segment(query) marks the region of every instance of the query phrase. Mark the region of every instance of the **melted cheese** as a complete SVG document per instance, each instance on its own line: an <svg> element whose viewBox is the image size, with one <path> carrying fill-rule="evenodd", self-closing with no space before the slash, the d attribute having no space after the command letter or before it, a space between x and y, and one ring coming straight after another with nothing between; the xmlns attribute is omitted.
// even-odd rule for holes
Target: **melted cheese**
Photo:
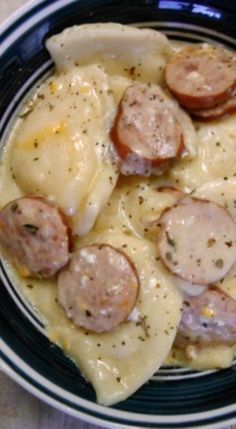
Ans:
<svg viewBox="0 0 236 429"><path fill-rule="evenodd" d="M236 176L236 116L235 114L217 121L215 121L205 124L197 123L198 156L193 159L178 161L171 170L169 176L170 180L177 184L184 190L191 191L209 181Z"/></svg>
<svg viewBox="0 0 236 429"><path fill-rule="evenodd" d="M211 347L198 348L190 344L185 351L179 349L173 348L170 353L166 361L166 364L171 365L176 365L187 366L197 370L218 369L226 368L231 365L233 360L236 355L236 346L215 345L214 347L210 346Z"/></svg>

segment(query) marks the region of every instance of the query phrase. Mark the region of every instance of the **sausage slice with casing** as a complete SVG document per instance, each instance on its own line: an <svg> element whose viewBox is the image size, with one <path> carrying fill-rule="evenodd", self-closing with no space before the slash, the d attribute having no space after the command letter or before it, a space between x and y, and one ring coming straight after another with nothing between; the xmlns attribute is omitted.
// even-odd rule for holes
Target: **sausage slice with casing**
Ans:
<svg viewBox="0 0 236 429"><path fill-rule="evenodd" d="M64 309L68 317L73 320L74 324L78 326L83 327L94 332L103 332L110 331L118 326L127 319L135 304L139 289L139 280L134 265L123 252L106 244L96 244L83 247L73 253L69 264L64 270L60 272L58 279L58 295L60 304Z"/></svg>
<svg viewBox="0 0 236 429"><path fill-rule="evenodd" d="M0 212L0 242L6 249L11 259L18 269L20 274L25 277L31 276L40 277L51 277L67 263L69 256L69 245L68 228L63 216L57 208L42 198L30 197L22 197L7 204Z"/></svg>
<svg viewBox="0 0 236 429"><path fill-rule="evenodd" d="M194 284L211 284L219 280L224 277L236 262L236 224L226 209L210 201L196 199L187 197L171 208L165 211L158 221L160 228L160 232L158 238L158 248L162 260L172 273L177 275L185 280Z"/></svg>
<svg viewBox="0 0 236 429"><path fill-rule="evenodd" d="M234 92L232 96L227 100L224 102L219 104L214 107L206 109L189 110L190 114L198 120L203 121L209 121L219 119L228 114L231 114L236 112L236 92Z"/></svg>
<svg viewBox="0 0 236 429"><path fill-rule="evenodd" d="M155 172L155 168L161 172L169 166L170 161L178 157L184 150L182 128L173 111L173 101L166 96L158 85L138 83L127 88L120 103L114 125L111 132L111 138L118 153L121 159L121 171L125 174L133 174L148 175ZM125 164L128 165L125 172Z"/></svg>
<svg viewBox="0 0 236 429"><path fill-rule="evenodd" d="M236 58L233 53L220 47L201 45L203 46L191 46L183 49L171 56L167 64L165 74L167 85L171 91L182 105L188 108L203 109L212 107L228 99L231 95L235 88L236 72Z"/></svg>
<svg viewBox="0 0 236 429"><path fill-rule="evenodd" d="M228 295L216 287L211 287L200 295L195 297L189 297L184 300L182 316L175 341L175 347L184 348L190 344L205 345L228 344L235 344L236 340L236 301L234 300Z"/></svg>

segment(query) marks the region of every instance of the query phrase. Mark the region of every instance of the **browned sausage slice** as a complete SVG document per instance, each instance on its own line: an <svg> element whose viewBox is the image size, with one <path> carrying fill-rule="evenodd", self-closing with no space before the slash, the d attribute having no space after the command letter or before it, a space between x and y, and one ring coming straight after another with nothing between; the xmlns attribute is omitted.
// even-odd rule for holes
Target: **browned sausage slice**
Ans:
<svg viewBox="0 0 236 429"><path fill-rule="evenodd" d="M22 276L48 277L52 276L67 263L69 256L69 247L68 228L62 215L57 208L41 198L27 197L22 197L7 204L0 212L0 241L6 249Z"/></svg>
<svg viewBox="0 0 236 429"><path fill-rule="evenodd" d="M163 92L160 87L154 84L144 84L138 83L127 88L121 101L111 134L111 138L120 157L123 162L128 162L129 166L129 172L125 174L142 174L140 171L148 172L154 166L160 168L169 166L169 162L179 156L184 149L183 140L182 129L173 112L172 103Z"/></svg>
<svg viewBox="0 0 236 429"><path fill-rule="evenodd" d="M171 57L167 64L165 74L167 84L169 88L179 101L183 105L190 108L206 108L211 107L228 99L231 95L235 87L236 73L236 56L231 52L219 47L207 46L192 46L187 47L176 53Z"/></svg>
<svg viewBox="0 0 236 429"><path fill-rule="evenodd" d="M172 272L185 280L195 284L211 284L223 278L236 262L236 224L226 209L212 202L190 198L188 197L179 202L176 206L166 210L159 220L160 230L158 245L160 255L164 263Z"/></svg>
<svg viewBox="0 0 236 429"><path fill-rule="evenodd" d="M183 304L183 309L182 316L175 341L175 347L184 348L190 344L206 345L223 344L232 344L236 343L236 302L232 298L216 287L211 287L199 296L186 298Z"/></svg>
<svg viewBox="0 0 236 429"><path fill-rule="evenodd" d="M236 112L236 92L234 92L232 96L227 100L224 102L219 104L214 107L206 109L194 110L195 109L189 110L189 111L192 116L199 120L204 121L209 121L221 118L227 114L231 114Z"/></svg>
<svg viewBox="0 0 236 429"><path fill-rule="evenodd" d="M66 313L68 317L72 319L75 325L82 327L95 332L101 332L110 331L118 326L127 319L135 304L139 289L139 280L134 265L123 252L108 245L103 244L97 245L97 244L81 248L74 252L68 267L61 271L58 278L58 291L59 301Z"/></svg>

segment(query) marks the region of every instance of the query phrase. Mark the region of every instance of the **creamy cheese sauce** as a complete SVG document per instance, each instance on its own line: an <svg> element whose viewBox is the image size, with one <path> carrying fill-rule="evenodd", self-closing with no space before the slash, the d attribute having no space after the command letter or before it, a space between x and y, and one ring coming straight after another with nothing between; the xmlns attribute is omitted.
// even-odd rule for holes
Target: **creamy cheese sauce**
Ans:
<svg viewBox="0 0 236 429"><path fill-rule="evenodd" d="M113 332L100 335L87 332L74 326L57 302L57 286L55 280L22 279L5 259L10 276L45 322L47 334L52 341L60 345L63 349L79 366L82 372L94 385L100 403L107 405L123 399L133 392L155 372L169 353L167 363L190 366L198 369L227 367L231 364L236 347L216 346L198 350L192 347L185 352L172 349L169 354L181 315L182 293L177 288L172 275L166 270L156 255L154 223L165 209L174 205L174 197L165 192L157 194L156 188L163 186L175 186L184 191L194 192L197 197L209 199L230 208L232 217L236 218L236 115L232 115L218 121L206 124L195 122L193 129L188 134L190 151L186 157L175 162L169 172L161 176L148 178L118 177L117 170L109 159L109 130L118 104L126 88L134 82L153 82L163 85L163 70L171 49L178 49L179 45L163 43L163 48L153 60L141 51L136 55L124 55L118 44L109 41L106 56L106 41L104 36L102 55L91 48L78 59L73 60L76 45L64 34L65 44L72 44L67 61L59 51L59 47L51 47L59 72L46 80L27 103L5 147L1 162L0 179L0 206L22 195L43 195L55 202L70 216L74 232L86 237L76 240L77 247L97 242L106 242L124 250L136 264L142 285L136 311L146 323L137 324L132 318ZM234 269L218 286L236 299L236 274ZM133 52L134 46L127 38L127 52ZM119 53L112 57L111 49ZM148 336L146 329L147 323L149 327Z"/></svg>

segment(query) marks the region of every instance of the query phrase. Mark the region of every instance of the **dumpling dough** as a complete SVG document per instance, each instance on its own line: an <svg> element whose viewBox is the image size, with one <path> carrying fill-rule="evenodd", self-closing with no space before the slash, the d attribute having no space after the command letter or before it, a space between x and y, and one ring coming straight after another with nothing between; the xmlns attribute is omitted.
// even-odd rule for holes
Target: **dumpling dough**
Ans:
<svg viewBox="0 0 236 429"><path fill-rule="evenodd" d="M198 156L193 159L179 160L173 167L170 172L169 179L173 181L182 189L187 191L191 191L209 181L220 179L227 180L230 176L233 177L236 173L236 114L223 118L219 121L213 121L205 124L201 123L197 124L198 129L197 133L198 149Z"/></svg>
<svg viewBox="0 0 236 429"><path fill-rule="evenodd" d="M56 281L46 281L33 280L34 288L30 289L25 285L24 292L27 298L37 306L37 310L42 314L46 322L47 332L50 339L59 345L78 366L81 371L92 384L96 393L98 403L109 406L127 398L146 382L159 368L164 361L170 350L175 337L181 314L182 296L174 286L171 275L165 268L161 262L156 260L156 245L146 240L124 234L117 226L116 231L91 232L85 237L78 240L78 248L93 243L107 243L125 253L134 263L140 279L140 292L135 306L129 317L128 321L123 323L111 332L100 334L93 333L77 327L67 318L63 310L57 301L57 292Z"/></svg>
<svg viewBox="0 0 236 429"><path fill-rule="evenodd" d="M156 261L156 246L148 241L132 236L128 236L118 230L113 232L91 233L78 242L80 247L92 243L107 243L125 252L135 264L140 280L140 291L133 315L130 320L122 324L110 333L98 334L89 333L86 337L82 331L78 329L77 343L78 351L78 362L81 369L94 386L99 404L110 405L125 399L133 393L151 377L164 361L172 345L181 314L181 306L182 300L180 295L173 285L172 278L160 261ZM68 339L62 326L61 335ZM71 349L69 354L73 357L73 350Z"/></svg>
<svg viewBox="0 0 236 429"><path fill-rule="evenodd" d="M24 294L42 316L50 340L59 345L64 351L76 364L95 389L98 403L109 406L126 399L147 381L159 368L164 361L172 346L181 316L182 296L174 286L171 275L156 257L156 245L146 240L124 234L118 226L114 231L91 232L85 237L78 239L78 248L94 243L107 243L125 253L134 263L140 279L140 292L135 306L129 317L128 321L123 323L111 332L100 334L89 332L82 328L76 327L66 316L57 299L57 287L55 279L41 281L37 279L32 280L33 288L27 287L27 283L22 281L17 272L10 267L12 280L22 286Z"/></svg>
<svg viewBox="0 0 236 429"><path fill-rule="evenodd" d="M172 47L165 35L150 29L141 29L114 23L105 23L101 24L90 24L78 26L74 26L66 29L62 32L48 39L46 45L59 71L64 71L68 70L76 64L86 64L89 62L95 62L100 64L106 68L108 72L112 88L114 91L116 100L121 98L126 88L133 83L133 79L144 82L152 82L164 84L164 72L166 61L172 51ZM187 114L179 106L174 100L169 101L177 118L182 127L184 136L184 141L188 157L192 157L196 155L196 151L197 143L194 128L191 120Z"/></svg>
<svg viewBox="0 0 236 429"><path fill-rule="evenodd" d="M236 177L228 177L228 180L218 180L209 182L200 187L195 191L193 195L199 198L206 199L213 201L222 206L226 208L236 223ZM236 290L235 286L236 280L236 264L227 275L220 281L216 285L226 293L236 300Z"/></svg>
<svg viewBox="0 0 236 429"><path fill-rule="evenodd" d="M160 82L163 78L163 72L167 58L171 52L171 46L165 35L150 29L139 29L134 27L113 23L103 23L101 24L89 24L67 28L62 32L50 38L46 41L46 46L57 67L60 72L68 70L76 64L98 63L109 67L109 75L131 76L134 78L140 79L146 82Z"/></svg>
<svg viewBox="0 0 236 429"><path fill-rule="evenodd" d="M109 156L110 141L109 132L115 111L114 101L111 94L107 75L99 65L91 65L73 69L67 72L51 78L43 84L35 98L32 111L25 117L18 131L16 139L12 144L11 157L11 168L17 183L25 194L42 195L57 203L72 220L74 233L81 235L86 234L93 224L99 212L110 196L116 184L118 173Z"/></svg>
<svg viewBox="0 0 236 429"><path fill-rule="evenodd" d="M202 186L196 189L192 195L195 197L212 201L224 207L228 210L232 217L236 221L236 177L227 177L227 180L223 180L219 179L215 181L211 181L206 183Z"/></svg>
<svg viewBox="0 0 236 429"><path fill-rule="evenodd" d="M96 223L96 230L101 231L108 229L113 230L118 226L127 234L131 234L131 233L140 238L142 237L150 240L156 242L157 229L156 224L163 211L169 207L171 207L176 203L176 199L170 192L159 192L155 179L139 178L133 178L127 183L119 181L119 186L114 191L109 201L103 210ZM161 183L159 178L159 187ZM165 185L164 180L162 185Z"/></svg>

